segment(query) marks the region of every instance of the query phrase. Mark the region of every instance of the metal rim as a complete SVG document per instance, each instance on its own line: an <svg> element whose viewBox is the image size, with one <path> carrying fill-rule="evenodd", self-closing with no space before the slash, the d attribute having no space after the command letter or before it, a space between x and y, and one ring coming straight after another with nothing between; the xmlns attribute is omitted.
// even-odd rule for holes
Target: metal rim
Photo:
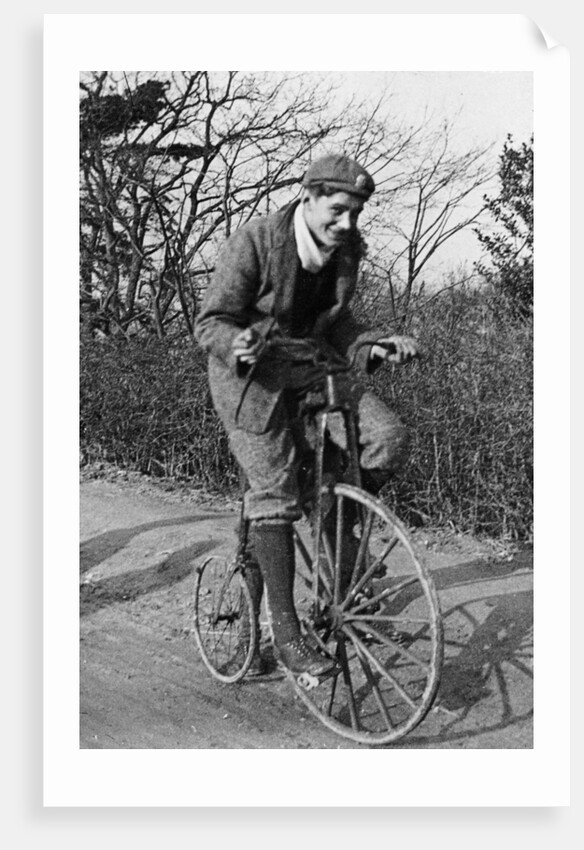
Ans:
<svg viewBox="0 0 584 850"><path fill-rule="evenodd" d="M340 672L307 693L290 672L288 676L301 700L322 723L337 734L359 743L378 745L393 743L408 734L427 714L433 703L439 683L443 651L443 632L438 600L433 581L427 569L417 556L404 526L384 504L356 486L338 483L332 492L338 509L335 546L322 544L318 596L320 610L315 618L314 602L304 622L308 637L338 659ZM348 503L361 513L360 523L361 537L355 557L356 570L346 591L339 595L339 560L342 556L343 508ZM367 556L374 522L391 532L388 542L381 546L383 556ZM386 571L384 578L367 578L367 572L379 572L380 566L375 567L376 560L386 568L397 547L402 571L408 572L395 579ZM397 625L409 629L410 646L400 645L393 636ZM302 564L313 563L308 549L297 532L296 538ZM405 612L393 614L399 607L399 595L404 606L409 596L416 617ZM314 573L305 577L305 589L315 593ZM367 729L376 711L383 729ZM381 614L368 614L375 604L381 607ZM420 693L419 677L424 679L423 689Z"/></svg>
<svg viewBox="0 0 584 850"><path fill-rule="evenodd" d="M219 556L209 556L196 570L195 578L193 623L195 639L203 662L214 678L224 683L232 684L242 679L250 668L257 644L257 634L253 617L253 605L250 591L238 566L227 559ZM232 623L243 623L244 617L248 628L247 641L247 650L239 661L240 643L237 639L236 630L231 630ZM228 661L235 664L235 671L228 673L223 672L226 665L219 662L220 648L225 645L221 652L232 653ZM209 572L215 567L218 575L210 578L208 587L204 578L209 579ZM210 612L209 603L207 589L212 595ZM223 624L218 628L218 616Z"/></svg>

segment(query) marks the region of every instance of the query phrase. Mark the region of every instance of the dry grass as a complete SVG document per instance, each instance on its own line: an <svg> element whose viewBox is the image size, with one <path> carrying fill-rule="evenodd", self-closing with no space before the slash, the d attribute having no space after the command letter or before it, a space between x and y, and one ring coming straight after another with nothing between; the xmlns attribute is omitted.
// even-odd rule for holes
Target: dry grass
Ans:
<svg viewBox="0 0 584 850"><path fill-rule="evenodd" d="M412 432L412 452L407 467L386 494L406 520L415 525L447 526L458 531L516 540L529 540L532 532L533 504L532 481L532 340L530 323L515 323L491 307L485 297L469 291L453 291L437 299L417 315L413 329L428 353L422 362L407 367L381 370L373 381L378 393L397 409ZM204 356L188 341L171 342L142 338L132 341L82 339L81 352L81 452L84 463L105 462L158 477L184 481L213 490L233 489L238 474L229 452L226 436L212 406L207 384Z"/></svg>

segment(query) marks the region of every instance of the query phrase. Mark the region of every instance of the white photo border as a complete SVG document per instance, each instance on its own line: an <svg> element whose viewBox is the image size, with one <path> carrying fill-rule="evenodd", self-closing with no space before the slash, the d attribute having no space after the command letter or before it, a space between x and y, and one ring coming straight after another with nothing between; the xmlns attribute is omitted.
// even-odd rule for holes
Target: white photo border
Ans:
<svg viewBox="0 0 584 850"><path fill-rule="evenodd" d="M44 241L45 337L44 486L45 490L44 703L44 802L46 806L170 806L199 807L255 806L257 783L249 780L251 769L262 779L262 806L344 807L353 806L564 806L569 797L569 535L553 535L552 528L565 526L569 511L569 369L558 370L557 362L569 363L569 55L561 45L550 49L532 21L520 15L194 15L45 15ZM170 70L195 64L208 70L306 70L309 56L311 70L532 71L534 76L535 177L536 501L535 564L535 741L533 750L350 750L330 751L258 750L80 750L78 730L78 540L73 532L78 514L78 81L82 70ZM549 327L564 331L554 336L554 358L550 358L543 344ZM383 779L365 784L342 781L352 775ZM358 46L345 55L334 49L341 42ZM267 781L277 773L279 783Z"/></svg>

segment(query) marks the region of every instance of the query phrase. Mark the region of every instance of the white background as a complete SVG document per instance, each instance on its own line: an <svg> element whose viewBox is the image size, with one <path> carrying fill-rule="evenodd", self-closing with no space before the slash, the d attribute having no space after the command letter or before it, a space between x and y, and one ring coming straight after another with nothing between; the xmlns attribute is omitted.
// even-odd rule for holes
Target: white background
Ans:
<svg viewBox="0 0 584 850"><path fill-rule="evenodd" d="M71 251L67 237L55 244L55 231L46 220L50 274L47 276L44 306L50 329L59 321L62 334L45 337L46 413L46 483L49 500L45 505L50 676L47 707L47 801L57 806L122 806L116 809L42 808L41 541L42 234L41 106L42 11L33 3L19 6L3 28L4 133L3 230L5 267L2 346L9 396L3 406L5 605L2 607L6 683L3 689L5 831L11 847L35 846L53 837L64 848L133 845L145 848L190 837L217 845L251 840L256 846L349 845L378 838L412 847L448 842L450 847L575 846L581 783L574 783L574 810L543 808L566 804L568 659L566 591L569 565L568 250L565 231L560 229L552 250L546 253L539 291L546 309L538 320L539 507L546 512L536 568L541 592L536 594L536 707L544 726L534 752L409 751L406 765L396 752L343 752L343 761L314 769L303 753L292 791L269 793L277 786L272 778L288 768L280 754L267 753L252 783L264 791L262 803L278 807L260 810L131 809L130 806L197 806L194 790L202 783L219 789L232 786L234 767L247 754L230 752L230 759L210 767L201 750L185 753L78 751L76 720L71 728L70 677L66 675L78 648L66 645L67 629L55 635L56 610L66 622L69 593L60 586L53 557L58 553L63 574L76 569L77 517L70 492L60 490L71 470L56 461L78 423L68 421L66 391L76 354L67 347L76 331L76 299L73 312L68 297L72 279L76 280L77 249ZM552 10L536 3L514 10L530 14L552 38L573 50L577 27L567 4L555 3ZM550 129L560 126L559 158L548 156L545 169L554 169L546 200L558 225L566 225L568 152L561 127L552 116ZM331 803L320 791L342 770L355 794L341 799L344 808L299 810L279 808L292 800L299 787L318 805ZM46 212L68 223L66 162L63 167L61 197L52 190L45 198ZM173 12L238 10L235 4L172 4ZM287 56L298 53L298 68L308 69L302 32L285 43ZM71 44L61 55L63 71L94 66L71 58L80 45ZM105 36L97 49L103 57L94 67L116 68L107 50L121 49ZM149 42L150 68L164 68L164 52L156 38ZM141 37L128 37L121 54L126 67L139 67L132 59ZM328 26L336 16L329 13L332 3L296 3L293 10L328 12ZM149 11L145 3L117 3L114 9L132 13ZM213 67L201 60L200 44L181 66ZM373 787L387 788L382 800L360 791L368 777ZM582 736L575 725L571 742L576 767ZM273 44L279 56L272 66L266 57L254 67L281 67L282 44ZM358 49L341 50L338 56L359 66ZM447 806L419 812L408 808L385 808L401 804ZM564 78L556 94L552 110L565 104ZM178 773L169 767L168 757L179 755L183 763ZM443 11L470 11L468 3L451 3ZM63 688L60 701L54 692L60 664ZM268 4L246 4L246 11L266 12ZM359 3L360 12L379 12L374 3ZM65 3L57 11L94 11ZM536 228L552 222L543 210ZM375 809L348 809L353 804L383 806ZM424 4L408 4L408 11L426 11ZM576 574L572 592L574 599L582 584ZM70 151L71 139L62 138L62 152ZM482 795L468 797L470 788L482 788ZM180 30L172 42L179 57ZM323 55L323 68L332 68L330 56ZM247 48L259 52L251 34ZM514 808L478 809L476 806L510 806ZM356 774L352 756L362 761Z"/></svg>

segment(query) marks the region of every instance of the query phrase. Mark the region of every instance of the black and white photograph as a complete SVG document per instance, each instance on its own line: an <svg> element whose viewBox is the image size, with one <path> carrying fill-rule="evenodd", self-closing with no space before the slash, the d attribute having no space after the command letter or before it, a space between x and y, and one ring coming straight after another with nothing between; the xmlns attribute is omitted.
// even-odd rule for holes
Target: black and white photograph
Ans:
<svg viewBox="0 0 584 850"><path fill-rule="evenodd" d="M532 425L533 183L532 86L531 74L292 74L224 72L116 73L104 71L80 75L80 127L81 713L81 747L319 747L369 745L433 747L532 747ZM420 118L405 107L416 99Z"/></svg>
<svg viewBox="0 0 584 850"><path fill-rule="evenodd" d="M77 748L86 765L91 751L139 751L140 761L163 750L241 765L246 758L302 758L363 758L362 784L372 763L411 771L422 751L464 751L470 758L496 752L524 768L535 752L534 611L538 534L534 513L534 324L537 320L538 195L534 178L538 165L538 87L543 72L537 62L508 62L503 47L500 66L461 61L448 66L374 65L371 70L316 69L266 70L258 57L247 70L175 70L167 62L117 64L104 49L104 66L76 67L77 188L75 193L78 299L69 298L67 339L76 331L77 464L78 548L78 613ZM360 805L382 805L378 788L367 803L359 792ZM64 193L73 187L73 170L68 167Z"/></svg>

